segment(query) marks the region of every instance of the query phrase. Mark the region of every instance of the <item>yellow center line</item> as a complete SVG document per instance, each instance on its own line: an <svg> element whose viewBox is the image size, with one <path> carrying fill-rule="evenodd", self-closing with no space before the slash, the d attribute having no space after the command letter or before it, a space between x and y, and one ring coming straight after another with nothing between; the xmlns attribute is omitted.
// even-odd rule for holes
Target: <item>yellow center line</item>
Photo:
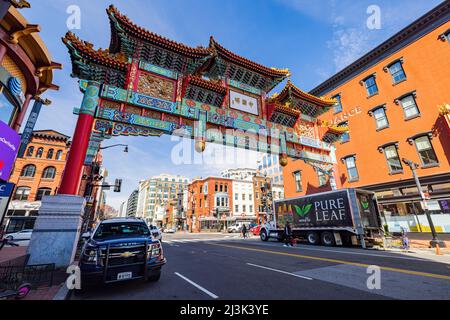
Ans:
<svg viewBox="0 0 450 320"><path fill-rule="evenodd" d="M208 243L211 245L222 247L232 248L251 251L258 252L280 255L288 256L306 259L321 261L354 266L362 267L366 268L373 265L342 260L328 258L318 257L292 253L280 252L269 250L252 248L239 246L220 244L212 243ZM410 270L390 267L382 266L378 266L382 270L397 272L407 274L427 277L441 279L450 280L450 276L430 273Z"/></svg>

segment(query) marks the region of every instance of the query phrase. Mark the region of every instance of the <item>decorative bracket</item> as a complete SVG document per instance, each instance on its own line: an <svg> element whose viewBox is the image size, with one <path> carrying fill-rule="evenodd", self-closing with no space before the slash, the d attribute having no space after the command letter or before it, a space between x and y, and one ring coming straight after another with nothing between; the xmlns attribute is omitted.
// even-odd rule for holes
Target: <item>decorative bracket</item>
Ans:
<svg viewBox="0 0 450 320"><path fill-rule="evenodd" d="M29 35L33 33L40 32L40 27L39 25L31 24L27 24L25 28L21 30L15 32L11 34L8 41L13 44L18 44L19 40L23 37Z"/></svg>

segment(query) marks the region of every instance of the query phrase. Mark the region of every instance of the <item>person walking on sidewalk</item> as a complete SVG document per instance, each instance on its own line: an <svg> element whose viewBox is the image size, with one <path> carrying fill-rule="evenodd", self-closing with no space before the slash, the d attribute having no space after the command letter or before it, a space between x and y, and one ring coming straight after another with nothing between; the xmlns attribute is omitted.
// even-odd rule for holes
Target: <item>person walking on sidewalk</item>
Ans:
<svg viewBox="0 0 450 320"><path fill-rule="evenodd" d="M243 238L246 239L247 237L247 228L245 224L243 224L242 230Z"/></svg>
<svg viewBox="0 0 450 320"><path fill-rule="evenodd" d="M291 240L292 236L292 232L289 221L286 221L285 227L284 230L284 238L285 242L284 246L287 247L292 247Z"/></svg>

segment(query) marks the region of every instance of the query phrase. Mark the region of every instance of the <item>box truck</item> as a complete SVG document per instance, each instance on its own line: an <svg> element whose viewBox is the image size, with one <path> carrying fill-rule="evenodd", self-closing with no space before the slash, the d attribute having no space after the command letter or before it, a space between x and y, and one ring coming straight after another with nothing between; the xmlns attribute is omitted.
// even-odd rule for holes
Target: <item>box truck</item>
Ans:
<svg viewBox="0 0 450 320"><path fill-rule="evenodd" d="M266 222L261 226L260 237L263 242L273 238L279 241L284 241L284 226L288 220L292 230L292 236L297 239L306 240L309 244L316 245L322 244L327 246L346 245L360 245L364 248L373 246L375 242L383 238L383 230L376 198L373 192L357 189L343 189L333 191L274 201L273 212L266 217Z"/></svg>

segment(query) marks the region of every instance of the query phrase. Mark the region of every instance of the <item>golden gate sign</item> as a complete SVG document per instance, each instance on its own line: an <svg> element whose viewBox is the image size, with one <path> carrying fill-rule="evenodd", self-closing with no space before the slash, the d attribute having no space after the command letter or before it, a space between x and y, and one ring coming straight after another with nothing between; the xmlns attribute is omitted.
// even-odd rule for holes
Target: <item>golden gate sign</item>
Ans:
<svg viewBox="0 0 450 320"><path fill-rule="evenodd" d="M110 46L107 50L95 50L92 44L80 40L69 31L63 39L71 57L73 70L72 75L80 79L80 87L84 95L81 108L76 110L78 120L71 151L60 190L60 194L75 194L79 184L82 166L86 159L92 159L104 138L123 135L159 136L163 134L177 134L195 139L196 151L203 151L207 142L220 144L280 155L280 163L286 166L287 156L327 165L331 163L330 153L332 145L319 139L329 133L336 138L340 133L332 128L319 128L317 117L330 109L335 102L314 96L302 91L289 81L280 93L268 98L268 93L281 82L290 76L289 71L266 67L239 56L224 48L211 37L209 46L193 48L159 36L136 25L111 5L107 10L112 32Z"/></svg>

